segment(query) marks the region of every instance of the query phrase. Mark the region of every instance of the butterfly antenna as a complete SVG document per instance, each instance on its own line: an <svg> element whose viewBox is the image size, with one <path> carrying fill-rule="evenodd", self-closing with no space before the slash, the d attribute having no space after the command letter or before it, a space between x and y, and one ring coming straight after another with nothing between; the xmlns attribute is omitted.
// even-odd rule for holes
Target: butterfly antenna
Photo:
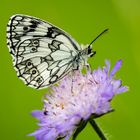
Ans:
<svg viewBox="0 0 140 140"><path fill-rule="evenodd" d="M108 31L109 29L108 28L104 30L93 40L92 41L89 45L89 46L95 41L102 35Z"/></svg>

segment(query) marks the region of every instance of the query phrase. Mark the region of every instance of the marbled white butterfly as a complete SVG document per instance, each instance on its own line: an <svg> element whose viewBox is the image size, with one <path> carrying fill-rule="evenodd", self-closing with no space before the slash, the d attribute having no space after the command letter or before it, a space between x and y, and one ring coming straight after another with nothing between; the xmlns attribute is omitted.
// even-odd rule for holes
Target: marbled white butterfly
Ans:
<svg viewBox="0 0 140 140"><path fill-rule="evenodd" d="M47 87L60 80L72 70L76 70L80 67L87 64L87 58L93 56L96 52L92 50L91 44L102 34L108 30L106 29L92 41L88 47L84 49L68 34L62 30L55 26L49 23L34 17L23 15L15 15L11 17L9 22L7 26L7 34L8 46L13 59L14 66L16 70L18 76L29 86L39 89Z"/></svg>

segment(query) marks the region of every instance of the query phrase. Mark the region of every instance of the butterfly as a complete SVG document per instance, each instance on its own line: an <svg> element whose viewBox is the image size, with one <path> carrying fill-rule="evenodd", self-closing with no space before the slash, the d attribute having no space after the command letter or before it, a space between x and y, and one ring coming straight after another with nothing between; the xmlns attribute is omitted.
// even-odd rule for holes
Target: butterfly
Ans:
<svg viewBox="0 0 140 140"><path fill-rule="evenodd" d="M61 29L55 26L50 23L34 17L23 15L13 15L10 19L7 28L7 45L11 54L13 58L13 64L19 78L23 80L25 84L31 87L38 89L45 88L55 83L61 79L65 76L70 72L74 70L78 70L82 66L87 64L87 58L93 56L96 52L92 50L91 44L101 35L109 29L105 30L100 34L84 49L67 33Z"/></svg>

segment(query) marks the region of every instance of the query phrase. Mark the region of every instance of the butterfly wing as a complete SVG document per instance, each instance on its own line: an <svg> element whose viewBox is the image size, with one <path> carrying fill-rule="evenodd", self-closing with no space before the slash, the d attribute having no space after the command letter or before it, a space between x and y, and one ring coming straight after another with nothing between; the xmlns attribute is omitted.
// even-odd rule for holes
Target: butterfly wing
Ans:
<svg viewBox="0 0 140 140"><path fill-rule="evenodd" d="M48 86L56 82L62 78L69 72L73 69L72 62L73 59L81 49L80 47L75 40L62 30L49 23L33 17L21 15L15 15L13 16L12 16L8 24L7 29L7 38L8 42L7 43L11 54L13 58L14 67L15 67L18 77L19 77L28 85L32 87L40 89Z"/></svg>

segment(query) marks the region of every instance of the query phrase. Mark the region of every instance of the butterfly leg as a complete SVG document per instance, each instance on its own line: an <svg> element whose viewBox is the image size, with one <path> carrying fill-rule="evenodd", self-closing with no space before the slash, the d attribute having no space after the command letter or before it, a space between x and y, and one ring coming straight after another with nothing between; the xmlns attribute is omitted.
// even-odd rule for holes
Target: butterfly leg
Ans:
<svg viewBox="0 0 140 140"><path fill-rule="evenodd" d="M71 80L71 93L73 94L74 93L73 89L74 91L73 87L74 83L73 85L74 81L75 77L74 78L75 72L75 70L72 70L70 74Z"/></svg>
<svg viewBox="0 0 140 140"><path fill-rule="evenodd" d="M85 77L88 78L88 74L86 73L92 73L90 64L88 63L87 62L84 66L86 71Z"/></svg>
<svg viewBox="0 0 140 140"><path fill-rule="evenodd" d="M87 74L87 72L90 72L91 74L91 68L90 64L86 61L85 60L84 66Z"/></svg>
<svg viewBox="0 0 140 140"><path fill-rule="evenodd" d="M90 64L87 63L85 66L87 71L91 72L91 69Z"/></svg>

